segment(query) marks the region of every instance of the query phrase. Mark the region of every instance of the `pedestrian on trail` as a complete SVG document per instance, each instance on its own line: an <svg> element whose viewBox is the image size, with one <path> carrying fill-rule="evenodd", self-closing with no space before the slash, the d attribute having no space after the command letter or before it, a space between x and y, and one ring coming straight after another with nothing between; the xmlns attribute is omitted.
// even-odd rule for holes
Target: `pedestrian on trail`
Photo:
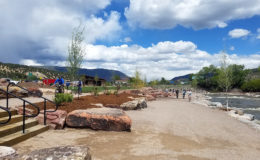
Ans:
<svg viewBox="0 0 260 160"><path fill-rule="evenodd" d="M176 98L178 99L179 94L179 90L177 88L176 93Z"/></svg>
<svg viewBox="0 0 260 160"><path fill-rule="evenodd" d="M186 91L184 88L183 93L183 99L185 99Z"/></svg>
<svg viewBox="0 0 260 160"><path fill-rule="evenodd" d="M78 89L78 94L81 94L82 92L82 81L78 80L78 85L77 83Z"/></svg>
<svg viewBox="0 0 260 160"><path fill-rule="evenodd" d="M192 91L190 90L189 89L187 93L188 95L189 102L191 102L192 95Z"/></svg>

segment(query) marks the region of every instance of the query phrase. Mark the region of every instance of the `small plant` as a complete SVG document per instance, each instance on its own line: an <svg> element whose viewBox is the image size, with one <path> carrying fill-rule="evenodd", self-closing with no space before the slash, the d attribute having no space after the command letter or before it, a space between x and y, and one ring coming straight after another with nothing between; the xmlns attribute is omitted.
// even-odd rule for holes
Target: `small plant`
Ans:
<svg viewBox="0 0 260 160"><path fill-rule="evenodd" d="M118 95L118 90L115 90L113 94L116 95Z"/></svg>
<svg viewBox="0 0 260 160"><path fill-rule="evenodd" d="M58 93L54 99L54 102L59 105L64 102L72 102L73 100L73 95L72 94L64 93L66 94L62 93Z"/></svg>
<svg viewBox="0 0 260 160"><path fill-rule="evenodd" d="M107 90L106 95L111 95L111 91L109 90Z"/></svg>
<svg viewBox="0 0 260 160"><path fill-rule="evenodd" d="M95 87L93 89L93 94L94 96L98 96L98 89L99 88Z"/></svg>

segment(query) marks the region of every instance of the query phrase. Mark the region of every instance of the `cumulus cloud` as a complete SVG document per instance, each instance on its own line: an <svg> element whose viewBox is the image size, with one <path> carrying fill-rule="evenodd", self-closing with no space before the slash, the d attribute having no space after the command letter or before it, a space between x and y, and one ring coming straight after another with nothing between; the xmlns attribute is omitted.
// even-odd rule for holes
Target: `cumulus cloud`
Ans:
<svg viewBox="0 0 260 160"><path fill-rule="evenodd" d="M250 33L250 31L245 29L234 29L230 31L229 31L228 35L232 38L239 38L248 36Z"/></svg>
<svg viewBox="0 0 260 160"><path fill-rule="evenodd" d="M1 8L0 13L0 54L4 59L6 61L18 62L22 59L39 59L40 63L46 63L43 61L49 61L55 59L59 61L66 58L64 57L67 53L67 48L73 28L77 27L80 23L86 26L85 35L86 39L85 43L93 43L97 40L113 40L118 34L119 36L122 29L119 20L121 15L117 12L113 11L104 18L95 16L95 14L109 5L112 0L66 0L62 1L58 0L46 0L42 1L26 0L22 1L16 0L10 1L0 0L0 4Z"/></svg>
<svg viewBox="0 0 260 160"><path fill-rule="evenodd" d="M38 64L35 60L29 59L22 59L20 62L20 64L30 66L43 66L43 64L39 63Z"/></svg>
<svg viewBox="0 0 260 160"><path fill-rule="evenodd" d="M83 64L83 67L90 68L103 68L119 70L125 73L130 76L133 76L136 68L141 72L143 76L146 76L148 80L157 79L164 77L168 79L178 76L190 73L195 73L199 71L202 67L211 65L211 64L219 66L220 62L219 60L221 53L209 54L208 52L198 49L196 45L192 42L188 41L178 41L174 42L168 41L163 41L145 48L141 46L137 45L130 45L113 46L109 47L102 45L97 45L87 44L86 49L88 54L84 58L86 63ZM260 56L255 54L246 56L242 56L235 54L231 54L233 55L229 55L230 63L236 64L240 64L244 65L248 68L254 68L260 65Z"/></svg>
<svg viewBox="0 0 260 160"><path fill-rule="evenodd" d="M246 0L241 0L233 1L223 0L219 1L213 0L163 0L130 0L130 6L125 9L125 15L127 18L129 25L134 27L138 26L142 28L161 29L169 29L174 27L177 25L181 25L187 27L192 27L196 29L218 27L223 28L227 26L227 22L231 20L238 19L248 18L256 15L260 15L260 0L251 0L250 2Z"/></svg>

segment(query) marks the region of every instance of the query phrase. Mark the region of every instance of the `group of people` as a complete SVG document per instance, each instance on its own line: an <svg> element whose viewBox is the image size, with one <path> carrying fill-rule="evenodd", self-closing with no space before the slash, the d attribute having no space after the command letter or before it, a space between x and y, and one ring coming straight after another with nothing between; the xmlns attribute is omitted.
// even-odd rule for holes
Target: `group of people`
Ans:
<svg viewBox="0 0 260 160"><path fill-rule="evenodd" d="M58 77L54 83L54 85L58 86L56 85L58 85L64 88L65 82L63 78L62 77ZM77 84L78 90L79 95L81 92L82 94L82 81L78 80ZM68 88L70 84L71 83L66 83L66 84L67 90Z"/></svg>
<svg viewBox="0 0 260 160"><path fill-rule="evenodd" d="M187 93L188 97L189 103L191 101L192 93L191 89L187 90L186 89L182 89L182 95L184 100ZM177 100L179 98L180 90L178 89L170 89L168 90L167 88L166 92L171 92L175 95L173 96L176 96Z"/></svg>

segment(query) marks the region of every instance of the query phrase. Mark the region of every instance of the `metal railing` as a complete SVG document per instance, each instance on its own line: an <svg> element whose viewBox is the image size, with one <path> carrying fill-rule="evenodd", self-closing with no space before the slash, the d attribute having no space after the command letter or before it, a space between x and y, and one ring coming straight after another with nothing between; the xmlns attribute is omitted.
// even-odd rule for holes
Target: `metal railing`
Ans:
<svg viewBox="0 0 260 160"><path fill-rule="evenodd" d="M16 95L12 93L10 93L0 88L0 91L6 93L6 95L10 96L8 95L10 95L23 101L23 126L22 130L23 128L23 133L25 133L25 118L34 117L38 116L40 112L40 108L36 105ZM26 116L25 109L25 104L27 103L31 105L37 109L37 114L27 115Z"/></svg>
<svg viewBox="0 0 260 160"><path fill-rule="evenodd" d="M1 125L6 124L11 120L11 113L7 108L0 106L0 109L2 109L8 113L8 117L9 117L7 121L3 122L0 122Z"/></svg>
<svg viewBox="0 0 260 160"><path fill-rule="evenodd" d="M40 96L36 94L37 97L44 99L44 125L46 125L46 121L47 117L46 116L46 112L53 112L57 111L58 107L59 107L58 104L57 105L54 101L50 100L49 99L42 96ZM29 93L33 94L33 92L28 90L29 89L27 89L16 84L12 83L9 82L8 86L7 87L7 92L9 91L9 86L12 86L10 85L18 87L28 92ZM47 110L46 107L46 103L47 101L55 105L55 110ZM6 105L8 109L9 101L8 103L9 98L7 93L6 95L7 100Z"/></svg>

